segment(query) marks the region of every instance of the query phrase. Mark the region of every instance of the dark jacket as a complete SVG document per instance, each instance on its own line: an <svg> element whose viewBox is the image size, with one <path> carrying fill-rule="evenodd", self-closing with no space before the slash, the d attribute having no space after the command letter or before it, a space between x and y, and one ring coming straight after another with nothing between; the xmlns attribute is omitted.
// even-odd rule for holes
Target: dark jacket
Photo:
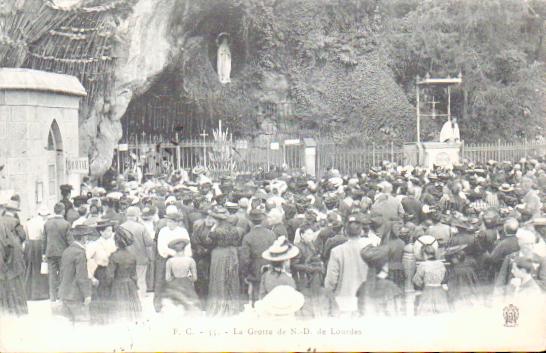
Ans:
<svg viewBox="0 0 546 353"><path fill-rule="evenodd" d="M0 217L1 221L5 223L8 228L8 229L12 231L14 235L16 235L21 245L27 238L27 236L25 231L18 218L7 213Z"/></svg>
<svg viewBox="0 0 546 353"><path fill-rule="evenodd" d="M420 224L422 217L422 203L418 200L412 196L405 196L401 201L401 203L406 215L406 219L416 224Z"/></svg>
<svg viewBox="0 0 546 353"><path fill-rule="evenodd" d="M243 237L242 245L240 253L240 259L241 271L243 277L256 282L260 281L262 266L267 264L269 262L262 258L262 253L270 247L277 238L275 233L261 225L252 228L250 232Z"/></svg>
<svg viewBox="0 0 546 353"><path fill-rule="evenodd" d="M487 259L488 262L495 267L500 269L505 257L511 254L520 250L517 240L516 236L509 236L499 241L495 246Z"/></svg>
<svg viewBox="0 0 546 353"><path fill-rule="evenodd" d="M78 243L73 242L62 254L61 265L61 280L59 290L59 295L62 301L74 301L83 302L84 299L91 296L91 282L88 277L86 253L84 247Z"/></svg>
<svg viewBox="0 0 546 353"><path fill-rule="evenodd" d="M127 250L132 253L135 257L138 265L147 265L152 258L153 254L153 241L149 235L144 225L138 222L132 220L128 220L120 226L125 229L132 235L133 241L131 245L127 247Z"/></svg>
<svg viewBox="0 0 546 353"><path fill-rule="evenodd" d="M56 216L47 220L44 226L44 238L43 253L48 257L61 257L64 251L73 241L72 235L69 234L70 224L61 216Z"/></svg>

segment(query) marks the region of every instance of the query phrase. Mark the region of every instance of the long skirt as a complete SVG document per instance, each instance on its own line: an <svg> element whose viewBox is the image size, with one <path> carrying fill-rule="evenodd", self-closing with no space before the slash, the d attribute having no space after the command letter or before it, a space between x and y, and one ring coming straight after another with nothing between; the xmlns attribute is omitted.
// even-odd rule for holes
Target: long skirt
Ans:
<svg viewBox="0 0 546 353"><path fill-rule="evenodd" d="M155 261L155 268L154 281L154 291L153 304L156 312L160 312L162 308L162 298L164 290L166 279L166 259L161 256L156 256Z"/></svg>
<svg viewBox="0 0 546 353"><path fill-rule="evenodd" d="M25 262L26 266L25 271L25 289L28 300L41 300L49 298L48 274L41 274L42 252L43 240L31 240L27 242L24 253Z"/></svg>
<svg viewBox="0 0 546 353"><path fill-rule="evenodd" d="M403 290L396 285L393 281L387 279L375 278L371 278L362 284L357 293L359 310L360 315L364 316L368 315L391 316L399 316L403 311Z"/></svg>
<svg viewBox="0 0 546 353"><path fill-rule="evenodd" d="M155 260L151 260L153 261L149 261L146 273L146 282L147 292L152 292L154 291L155 283Z"/></svg>
<svg viewBox="0 0 546 353"><path fill-rule="evenodd" d="M131 278L116 279L114 278L112 285L112 312L115 318L118 318L122 320L135 320L139 318L142 311L141 303L138 294L137 285Z"/></svg>
<svg viewBox="0 0 546 353"><path fill-rule="evenodd" d="M441 287L431 286L425 286L420 296L418 297L415 310L415 315L427 315L444 313L449 311L449 306L447 294L447 291Z"/></svg>
<svg viewBox="0 0 546 353"><path fill-rule="evenodd" d="M195 289L193 281L189 278L176 278L171 281L167 282L166 281L163 299L168 299L176 306L180 306L184 308L185 313L192 315L200 314L201 310L201 305Z"/></svg>
<svg viewBox="0 0 546 353"><path fill-rule="evenodd" d="M240 313L242 309L242 304L240 296L239 265L237 248L231 247L218 247L212 250L211 257L209 286L208 290L207 315L216 316L231 316Z"/></svg>
<svg viewBox="0 0 546 353"><path fill-rule="evenodd" d="M111 284L107 277L107 268L99 265L95 271L94 276L99 282L98 286L93 290L92 300L89 307L91 323L96 324L105 324L109 322L109 317L112 313L112 301Z"/></svg>
<svg viewBox="0 0 546 353"><path fill-rule="evenodd" d="M18 315L17 316L28 314L28 310L24 285L23 276L21 275L11 279L0 279L0 314Z"/></svg>

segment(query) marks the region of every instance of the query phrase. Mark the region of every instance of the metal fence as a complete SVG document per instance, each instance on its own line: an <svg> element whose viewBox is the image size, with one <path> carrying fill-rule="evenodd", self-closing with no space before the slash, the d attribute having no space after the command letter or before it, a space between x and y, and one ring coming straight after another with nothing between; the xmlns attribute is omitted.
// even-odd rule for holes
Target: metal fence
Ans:
<svg viewBox="0 0 546 353"><path fill-rule="evenodd" d="M490 160L501 161L507 160L510 161L517 161L524 157L529 158L541 156L546 154L546 141L531 141L509 142L503 142L499 141L495 143L469 144L463 144L462 149L462 157L476 163L485 163Z"/></svg>
<svg viewBox="0 0 546 353"><path fill-rule="evenodd" d="M196 166L207 166L213 175L223 175L231 173L254 173L260 169L268 171L286 164L289 170L300 169L304 166L303 143L299 138L300 142L287 145L280 143L273 149L271 144L258 144L247 141L224 141L220 142L212 140L194 139L187 139L176 144L172 143L148 144L127 144L122 151L116 151L115 161L119 172L123 173L134 166L136 159L145 165L145 172L156 175L167 172L171 168L190 170Z"/></svg>
<svg viewBox="0 0 546 353"><path fill-rule="evenodd" d="M332 168L338 169L342 173L351 174L359 172L366 172L370 167L379 165L386 160L400 164L404 164L404 155L402 147L393 143L385 144L374 144L362 146L348 146L338 145L333 142L327 141L320 141L317 145L317 175L320 177L327 169Z"/></svg>
<svg viewBox="0 0 546 353"><path fill-rule="evenodd" d="M219 141L198 139L190 139L177 143L129 145L126 151L116 153L120 172L132 167L135 160L145 161L147 173L154 174L164 173L170 168L181 168L189 170L198 165L207 166L213 171L213 175L222 175L231 173L248 174L260 170L269 171L285 164L290 170L300 169L305 166L305 160L303 139L294 139L290 142L268 143L253 143L249 141ZM404 153L403 146L392 143L357 146L340 145L328 140L318 140L317 144L315 166L316 174L319 178L330 168L338 169L342 174L351 174L368 171L372 166L379 166L385 160L402 165L407 163ZM524 157L532 158L546 154L546 141L524 141L516 143L463 144L461 153L462 157L477 163L485 163L489 160L501 161L505 160L516 161Z"/></svg>

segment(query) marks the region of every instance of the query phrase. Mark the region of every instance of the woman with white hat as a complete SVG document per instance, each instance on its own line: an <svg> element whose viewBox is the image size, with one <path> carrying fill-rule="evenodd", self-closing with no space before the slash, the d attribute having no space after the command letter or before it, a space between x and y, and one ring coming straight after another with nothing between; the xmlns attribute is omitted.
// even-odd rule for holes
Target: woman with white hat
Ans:
<svg viewBox="0 0 546 353"><path fill-rule="evenodd" d="M48 299L49 293L48 278L47 273L42 273L42 258L42 254L44 230L44 225L46 220L50 213L46 206L42 205L39 209L37 215L28 220L25 225L25 229L27 233L27 239L25 242L24 251L26 267L25 272L25 288L28 300L37 300Z"/></svg>
<svg viewBox="0 0 546 353"><path fill-rule="evenodd" d="M257 301L255 305L256 311L259 317L276 318L274 319L285 318L293 318L296 314L303 306L305 302L304 295L297 291L292 286L286 285L278 285L261 300Z"/></svg>
<svg viewBox="0 0 546 353"><path fill-rule="evenodd" d="M296 288L296 284L289 271L290 265L290 260L299 254L299 249L293 245L289 243L286 237L279 237L267 250L262 253L262 257L270 262L270 266L264 265L259 288L259 298L263 298L277 286L282 285L287 285Z"/></svg>

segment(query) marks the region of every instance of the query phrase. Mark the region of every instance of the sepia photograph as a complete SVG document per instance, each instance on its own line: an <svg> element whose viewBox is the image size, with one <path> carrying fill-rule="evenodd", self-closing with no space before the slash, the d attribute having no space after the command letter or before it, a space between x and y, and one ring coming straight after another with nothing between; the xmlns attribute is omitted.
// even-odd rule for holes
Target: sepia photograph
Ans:
<svg viewBox="0 0 546 353"><path fill-rule="evenodd" d="M0 0L0 352L298 351L545 351L546 339L546 0Z"/></svg>

